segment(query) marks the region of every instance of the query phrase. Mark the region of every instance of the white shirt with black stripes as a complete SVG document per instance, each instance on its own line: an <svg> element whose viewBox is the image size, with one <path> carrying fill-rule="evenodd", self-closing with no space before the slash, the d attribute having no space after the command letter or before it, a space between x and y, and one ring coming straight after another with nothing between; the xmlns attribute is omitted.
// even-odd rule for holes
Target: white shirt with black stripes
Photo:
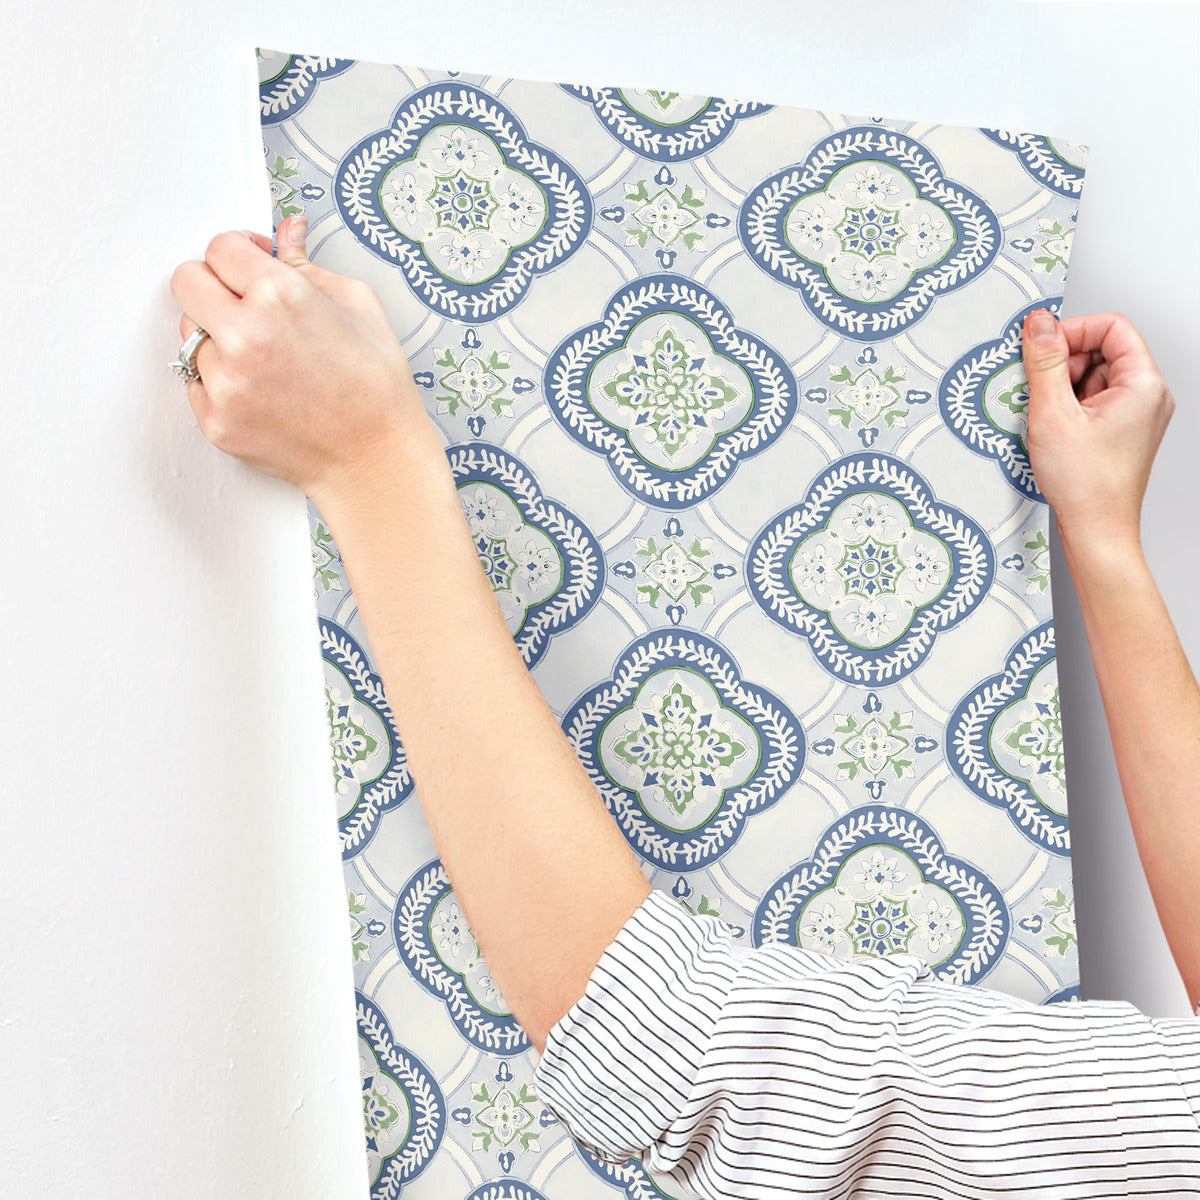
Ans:
<svg viewBox="0 0 1200 1200"><path fill-rule="evenodd" d="M536 1093L577 1142L610 1163L635 1159L672 1189L709 1200L908 1197L998 1200L1200 1196L1200 1020L1149 1018L1128 1002L1094 1001L1039 1006L1003 993L939 982L920 958L904 954L853 962L787 945L739 946L723 921L689 913L665 893L656 889L627 921L594 968L582 997L552 1028L534 1077Z"/></svg>

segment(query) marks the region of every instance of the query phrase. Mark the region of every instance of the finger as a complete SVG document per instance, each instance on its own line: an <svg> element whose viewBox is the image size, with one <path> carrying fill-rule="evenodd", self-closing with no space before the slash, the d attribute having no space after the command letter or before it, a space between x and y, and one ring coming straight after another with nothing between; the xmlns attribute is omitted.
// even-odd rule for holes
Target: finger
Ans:
<svg viewBox="0 0 1200 1200"><path fill-rule="evenodd" d="M274 255L274 244L272 238L266 236L252 231L247 230L242 232L257 246L269 255Z"/></svg>
<svg viewBox="0 0 1200 1200"><path fill-rule="evenodd" d="M1097 352L1087 353L1081 352L1071 354L1069 358L1069 366L1070 376L1073 384L1077 384L1090 368L1103 361L1103 357Z"/></svg>
<svg viewBox="0 0 1200 1200"><path fill-rule="evenodd" d="M1029 406L1031 410L1046 404L1062 403L1065 398L1075 405L1075 396L1069 369L1070 353L1067 340L1058 321L1043 308L1026 315L1023 333L1022 352L1029 390Z"/></svg>
<svg viewBox="0 0 1200 1200"><path fill-rule="evenodd" d="M1144 340L1132 323L1123 314L1111 313L1101 313L1068 318L1061 323L1072 352L1100 353L1106 361L1113 362L1122 357L1132 356L1143 361L1150 361L1150 352Z"/></svg>
<svg viewBox="0 0 1200 1200"><path fill-rule="evenodd" d="M1095 362L1107 363L1106 378L1109 388L1136 387L1141 383L1155 379L1161 380L1161 375L1145 341L1132 323L1123 314L1103 313L1075 319L1078 328L1069 335L1079 340L1081 347L1089 349Z"/></svg>
<svg viewBox="0 0 1200 1200"><path fill-rule="evenodd" d="M307 218L302 215L294 215L287 218L278 228L276 240L278 260L292 266L300 266L308 263L306 248Z"/></svg>
<svg viewBox="0 0 1200 1200"><path fill-rule="evenodd" d="M215 406L203 382L203 368L200 362L205 350L211 346L211 337L204 340L193 357L193 361L201 375L201 380L186 380L186 389L189 403L200 430L205 431L212 416ZM196 323L185 313L181 318L179 325L181 339L184 343L197 327Z"/></svg>
<svg viewBox="0 0 1200 1200"><path fill-rule="evenodd" d="M204 361L207 354L208 366L212 366L214 343L210 332L209 337L202 340L192 358L194 364L203 379L205 366ZM181 347L200 325L185 313L181 317L179 324ZM189 391L193 381L189 381Z"/></svg>
<svg viewBox="0 0 1200 1200"><path fill-rule="evenodd" d="M1080 400L1086 400L1107 389L1109 385L1108 364L1102 362L1091 367L1083 377L1077 390L1077 394Z"/></svg>
<svg viewBox="0 0 1200 1200"><path fill-rule="evenodd" d="M171 292L179 305L193 320L211 333L225 327L234 316L238 301L236 296L227 288L206 263L189 260L175 269L170 282Z"/></svg>
<svg viewBox="0 0 1200 1200"><path fill-rule="evenodd" d="M229 232L215 236L206 248L205 261L217 278L236 296L243 296L256 281L282 273L285 267L245 232Z"/></svg>

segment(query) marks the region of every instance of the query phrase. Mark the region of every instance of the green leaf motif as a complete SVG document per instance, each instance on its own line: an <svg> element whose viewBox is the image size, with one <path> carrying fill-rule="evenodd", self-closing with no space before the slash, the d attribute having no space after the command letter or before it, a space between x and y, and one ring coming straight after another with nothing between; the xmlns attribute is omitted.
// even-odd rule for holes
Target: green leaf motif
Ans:
<svg viewBox="0 0 1200 1200"><path fill-rule="evenodd" d="M435 398L439 413L457 414L461 409L470 414L489 408L495 416L512 416L512 399L507 393L508 380L499 373L511 370L507 352L493 350L486 361L473 351L460 360L456 358L451 348L447 347L436 353L435 365L445 370L437 379L442 390Z"/></svg>
<svg viewBox="0 0 1200 1200"><path fill-rule="evenodd" d="M692 915L709 915L720 919L720 913L718 909L714 904L710 902L707 896L701 895L698 905L694 909L685 899L677 898L679 903Z"/></svg>
<svg viewBox="0 0 1200 1200"><path fill-rule="evenodd" d="M870 368L855 374L850 365L844 363L838 371L829 376L829 384L841 384L833 398L841 403L827 408L829 424L840 423L843 429L849 429L856 418L864 427L874 426L881 415L890 430L898 423L903 427L910 410L898 407L902 395L896 385L906 383L905 371L888 365L881 374Z"/></svg>
<svg viewBox="0 0 1200 1200"><path fill-rule="evenodd" d="M1057 268L1066 269L1075 231L1073 227L1064 227L1059 220L1050 221L1040 220L1041 232L1037 241L1037 246L1043 253L1033 259L1034 264L1048 274Z"/></svg>
<svg viewBox="0 0 1200 1200"><path fill-rule="evenodd" d="M625 200L636 207L631 212L635 225L625 228L627 245L635 244L644 249L652 240L669 247L679 240L687 250L702 247L704 231L696 228L700 220L697 210L705 206L703 188L697 193L690 184L685 185L682 196L678 196L669 188L664 186L654 193L650 192L646 181L637 181L636 186L626 185Z"/></svg>
<svg viewBox="0 0 1200 1200"><path fill-rule="evenodd" d="M324 593L334 590L342 591L340 564L340 555L329 531L323 523L318 521L312 534L312 556L315 581L322 587Z"/></svg>
<svg viewBox="0 0 1200 1200"><path fill-rule="evenodd" d="M348 890L349 912L351 919L351 929L353 958L354 962L369 960L369 943L364 936L366 932L366 923L362 918L366 912L365 895L358 895Z"/></svg>
<svg viewBox="0 0 1200 1200"><path fill-rule="evenodd" d="M855 779L861 771L877 779L890 769L898 780L912 774L914 759L903 755L912 748L910 740L902 735L915 729L909 718L913 714L895 711L886 723L874 717L860 725L854 714L844 714L840 722L835 722L835 732L844 736L838 747L849 757L837 763L840 778Z"/></svg>
<svg viewBox="0 0 1200 1200"><path fill-rule="evenodd" d="M300 175L297 158L287 159L278 154L273 165L268 161L267 167L271 194L273 198L273 212L278 211L282 220L289 216L302 214L304 210L302 205L294 203L300 191L291 181Z"/></svg>

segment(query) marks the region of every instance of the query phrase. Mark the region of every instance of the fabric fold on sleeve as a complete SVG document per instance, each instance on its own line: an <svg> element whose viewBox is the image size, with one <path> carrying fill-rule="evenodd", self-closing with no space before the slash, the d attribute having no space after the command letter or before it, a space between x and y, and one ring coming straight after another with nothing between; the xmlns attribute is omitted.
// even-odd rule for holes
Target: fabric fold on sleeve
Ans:
<svg viewBox="0 0 1200 1200"><path fill-rule="evenodd" d="M695 1159L704 1136L720 1134L729 1072L740 1068L713 1053L712 1041L735 983L753 988L757 970L766 967L766 985L771 987L782 969L784 979L853 972L855 966L835 957L788 946L755 948L737 944L728 925L713 916L692 914L657 888L627 920L597 964L579 1001L551 1029L533 1080L539 1097L577 1142L606 1162L621 1163L633 1158L657 1175L674 1171L689 1151ZM902 992L930 969L917 955L892 955L868 964L877 987L865 986L863 1003L878 1003L885 991Z"/></svg>
<svg viewBox="0 0 1200 1200"><path fill-rule="evenodd" d="M579 1144L610 1164L633 1159L668 1184L712 1200L905 1196L971 1198L1054 1196L1058 1200L1091 1200L1099 1196L1200 1196L1200 1021L1152 1021L1127 1002L1097 1001L1038 1005L1001 992L938 981L923 960L905 953L850 961L784 944L739 945L723 921L693 914L656 889L625 923L594 969L581 999L552 1027L533 1079L538 1096Z"/></svg>
<svg viewBox="0 0 1200 1200"><path fill-rule="evenodd" d="M616 1163L639 1158L665 1135L686 1105L735 970L732 936L726 926L710 916L693 917L660 890L653 890L626 922L598 962L581 997L551 1029L533 1080L536 1093L576 1141L605 1161Z"/></svg>

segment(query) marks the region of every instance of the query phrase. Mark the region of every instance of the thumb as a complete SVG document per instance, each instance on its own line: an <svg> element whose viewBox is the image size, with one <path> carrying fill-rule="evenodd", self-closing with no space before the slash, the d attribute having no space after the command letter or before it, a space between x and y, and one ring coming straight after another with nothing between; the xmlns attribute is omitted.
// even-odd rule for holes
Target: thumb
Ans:
<svg viewBox="0 0 1200 1200"><path fill-rule="evenodd" d="M1076 398L1070 377L1069 364L1070 352L1066 337L1054 316L1044 309L1039 309L1027 315L1024 327L1022 353L1028 383L1030 408L1065 397L1074 402Z"/></svg>
<svg viewBox="0 0 1200 1200"><path fill-rule="evenodd" d="M300 266L308 263L306 248L307 218L302 215L293 215L286 219L277 231L277 259L291 266Z"/></svg>

